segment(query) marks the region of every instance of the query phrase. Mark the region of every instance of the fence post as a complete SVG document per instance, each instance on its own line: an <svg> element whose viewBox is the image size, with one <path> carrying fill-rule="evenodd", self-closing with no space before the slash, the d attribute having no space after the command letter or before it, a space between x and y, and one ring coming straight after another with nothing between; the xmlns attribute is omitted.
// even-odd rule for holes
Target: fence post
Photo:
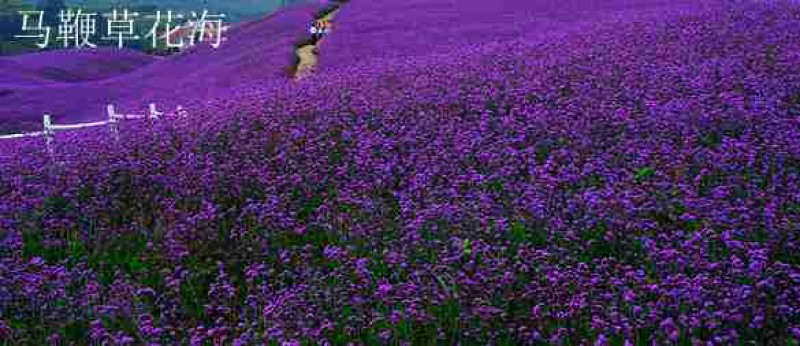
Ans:
<svg viewBox="0 0 800 346"><path fill-rule="evenodd" d="M182 106L178 105L176 109L176 114L181 116L185 118L186 116L186 112L183 108Z"/></svg>
<svg viewBox="0 0 800 346"><path fill-rule="evenodd" d="M163 115L164 113L156 110L156 106L153 102L149 104L150 113L149 118L152 119L159 119L159 115ZM159 140L157 131L153 130L153 136L156 143L158 143Z"/></svg>
<svg viewBox="0 0 800 346"><path fill-rule="evenodd" d="M107 107L108 114L109 118L109 124L111 132L117 142L119 141L119 130L118 128L117 117L115 113L114 106L110 104Z"/></svg>
<svg viewBox="0 0 800 346"><path fill-rule="evenodd" d="M55 161L54 151L53 144L53 137L54 133L51 122L51 118L49 114L45 114L43 118L43 125L44 129L43 134L45 138L46 148L49 156L54 163Z"/></svg>
<svg viewBox="0 0 800 346"><path fill-rule="evenodd" d="M150 115L149 117L153 119L159 119L159 115L163 115L163 112L160 112L156 110L156 105L152 103L149 104L150 111Z"/></svg>

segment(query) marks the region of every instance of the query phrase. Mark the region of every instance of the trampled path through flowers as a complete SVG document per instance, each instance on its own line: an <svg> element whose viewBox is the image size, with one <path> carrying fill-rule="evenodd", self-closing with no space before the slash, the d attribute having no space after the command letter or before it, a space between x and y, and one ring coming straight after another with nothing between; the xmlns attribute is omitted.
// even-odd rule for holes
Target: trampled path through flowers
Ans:
<svg viewBox="0 0 800 346"><path fill-rule="evenodd" d="M317 63L317 48L324 40L324 36L314 44L310 44L299 47L296 51L299 61L296 71L295 76L296 79L300 79L312 72ZM337 9L317 20L324 23L330 23L339 10Z"/></svg>

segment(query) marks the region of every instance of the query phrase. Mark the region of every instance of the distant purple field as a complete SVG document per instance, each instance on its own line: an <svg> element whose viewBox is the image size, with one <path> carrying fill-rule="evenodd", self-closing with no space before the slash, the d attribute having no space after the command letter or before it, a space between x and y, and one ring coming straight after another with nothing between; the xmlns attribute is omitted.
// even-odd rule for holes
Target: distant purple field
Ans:
<svg viewBox="0 0 800 346"><path fill-rule="evenodd" d="M0 57L0 87L11 88L18 86L43 86L54 83L73 83L100 80L114 77L131 71L153 62L157 59L146 54L131 50L120 50L104 48L76 50L61 50L5 57Z"/></svg>
<svg viewBox="0 0 800 346"><path fill-rule="evenodd" d="M659 1L613 0L592 2L580 0L549 0L541 1L519 0L504 1L491 5L475 1L440 1L414 0L406 1L379 0L366 2L355 2L343 9L342 14L336 21L336 35L332 35L321 48L321 68L337 68L376 58L395 57L407 57L438 51L447 52L455 44L480 44L513 40L525 37L545 35L549 32L557 32L588 21L605 20L620 12L632 12L639 13L649 10L669 9L699 3L691 0Z"/></svg>
<svg viewBox="0 0 800 346"><path fill-rule="evenodd" d="M109 52L83 53L71 51L57 51L10 58L0 58L0 72L6 66L15 72L0 78L0 131L41 129L42 114L51 114L56 123L72 123L102 120L107 117L105 110L106 104L113 103L124 113L142 113L149 103L156 102L161 109L171 109L192 99L206 99L227 88L249 83L284 77L286 68L292 63L295 42L304 39L308 22L313 19L312 15L323 5L303 5L282 10L261 21L238 26L224 35L229 39L216 49L206 45L196 47L190 52L147 64L111 79L105 79L113 69L122 70L133 66L139 60L149 60L128 52ZM89 82L48 84L51 80L73 81L80 78ZM24 128L8 125L29 122ZM33 71L30 77L26 74L28 70Z"/></svg>
<svg viewBox="0 0 800 346"><path fill-rule="evenodd" d="M56 166L48 160L41 138L0 141L0 336L11 344L288 345L800 345L800 5L790 2L696 1L668 7L657 1L597 2L546 1L515 2L516 12L495 2L430 0L426 2L351 0L338 12L335 29L322 45L331 65L299 81L253 77L260 49L228 43L242 74L218 64L208 68L231 74L209 77L199 72L176 84L189 89L213 79L201 98L185 99L190 118L122 122L118 144L104 127L56 134ZM453 32L449 47L434 30L436 12L446 22L483 13L490 19L464 30L487 30L486 38ZM563 16L570 23L514 38L513 33L527 25L525 11ZM394 46L364 32L374 54L354 35L382 23L404 23L384 32ZM241 43L263 41L269 21L242 28ZM154 63L133 73L167 82L172 75L159 76ZM200 66L203 51L184 57L187 66ZM569 19L565 7L588 17ZM168 61L176 72L183 67L180 58Z"/></svg>

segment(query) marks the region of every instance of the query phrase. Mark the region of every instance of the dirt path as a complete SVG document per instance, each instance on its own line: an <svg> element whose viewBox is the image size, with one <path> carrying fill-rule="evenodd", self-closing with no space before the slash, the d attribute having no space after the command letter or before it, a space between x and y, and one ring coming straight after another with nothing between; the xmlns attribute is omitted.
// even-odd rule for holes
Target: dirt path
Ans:
<svg viewBox="0 0 800 346"><path fill-rule="evenodd" d="M331 30L324 36L314 45L308 45L302 46L295 51L299 58L299 63L296 71L295 78L299 79L307 75L313 71L317 63L317 47L324 41L326 36L329 35ZM340 9L336 9L319 20L326 23L331 22L333 18Z"/></svg>

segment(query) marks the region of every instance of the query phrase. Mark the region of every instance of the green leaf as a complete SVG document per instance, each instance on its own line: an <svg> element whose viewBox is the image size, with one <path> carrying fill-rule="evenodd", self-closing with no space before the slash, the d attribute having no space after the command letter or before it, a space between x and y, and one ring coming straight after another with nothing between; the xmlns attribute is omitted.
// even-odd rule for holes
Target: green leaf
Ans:
<svg viewBox="0 0 800 346"><path fill-rule="evenodd" d="M141 270L145 268L145 264L141 262L134 258L134 259L131 260L129 264L131 270L133 271L137 271Z"/></svg>
<svg viewBox="0 0 800 346"><path fill-rule="evenodd" d="M655 173L653 169L649 167L645 167L636 172L635 179L638 183L639 182L654 175Z"/></svg>
<svg viewBox="0 0 800 346"><path fill-rule="evenodd" d="M525 227L523 223L518 221L516 221L511 224L510 231L511 236L513 241L517 242L521 242L525 240L526 238L526 231Z"/></svg>

